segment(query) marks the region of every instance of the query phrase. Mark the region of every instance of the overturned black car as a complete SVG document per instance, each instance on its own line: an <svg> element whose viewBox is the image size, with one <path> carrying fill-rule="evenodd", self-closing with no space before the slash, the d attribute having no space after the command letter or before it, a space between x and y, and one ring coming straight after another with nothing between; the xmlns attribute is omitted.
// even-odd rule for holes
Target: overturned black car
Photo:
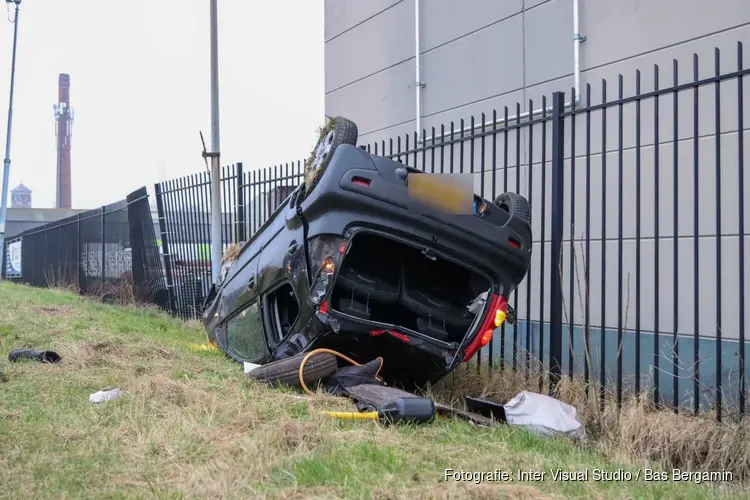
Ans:
<svg viewBox="0 0 750 500"><path fill-rule="evenodd" d="M281 205L243 247L220 282L213 285L204 303L203 320L209 339L235 360L261 365L319 348L331 348L363 364L379 356L384 359L382 379L404 385L418 385L438 380L466 361L491 340L492 332L505 321L508 297L525 276L530 263L532 243L529 202L518 194L504 193L492 202L473 195L473 210L466 213L447 213L413 201L407 188L411 179L429 174L356 147L357 129L353 122L336 117L322 133L303 182Z"/></svg>

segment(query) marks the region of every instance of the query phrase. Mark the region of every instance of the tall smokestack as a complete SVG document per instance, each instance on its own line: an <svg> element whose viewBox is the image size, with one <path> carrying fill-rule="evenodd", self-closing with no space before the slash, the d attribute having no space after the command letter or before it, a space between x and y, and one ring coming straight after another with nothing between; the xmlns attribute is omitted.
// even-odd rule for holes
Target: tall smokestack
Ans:
<svg viewBox="0 0 750 500"><path fill-rule="evenodd" d="M58 103L54 106L56 126L57 154L57 171L56 208L72 208L71 179L71 143L73 119L73 112L70 106L70 76L64 73L59 75L58 84Z"/></svg>

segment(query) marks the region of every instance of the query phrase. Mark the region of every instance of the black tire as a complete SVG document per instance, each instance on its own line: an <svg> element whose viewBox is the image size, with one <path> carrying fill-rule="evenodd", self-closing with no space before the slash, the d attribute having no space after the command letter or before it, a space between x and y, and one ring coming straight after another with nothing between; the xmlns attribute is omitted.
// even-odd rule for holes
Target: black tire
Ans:
<svg viewBox="0 0 750 500"><path fill-rule="evenodd" d="M248 374L249 378L264 381L271 384L285 384L297 388L302 388L299 378L299 368L307 353L303 353L295 356L266 364L251 370ZM305 364L303 372L303 379L306 385L311 388L318 382L332 375L337 369L337 361L335 355L325 352L312 355Z"/></svg>
<svg viewBox="0 0 750 500"><path fill-rule="evenodd" d="M317 184L325 171L338 146L345 144L355 146L358 139L358 129L356 124L352 121L340 116L331 119L318 141L305 166L305 180L306 186L305 193L309 194Z"/></svg>
<svg viewBox="0 0 750 500"><path fill-rule="evenodd" d="M527 199L523 196L519 194L510 192L505 192L500 195L494 200L494 204L510 213L513 216L519 217L529 222L531 221L531 208Z"/></svg>

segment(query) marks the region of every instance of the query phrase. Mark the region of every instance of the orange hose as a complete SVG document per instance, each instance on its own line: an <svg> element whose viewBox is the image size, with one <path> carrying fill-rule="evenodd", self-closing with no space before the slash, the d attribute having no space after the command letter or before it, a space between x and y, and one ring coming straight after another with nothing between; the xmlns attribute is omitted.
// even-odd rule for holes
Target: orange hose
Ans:
<svg viewBox="0 0 750 500"><path fill-rule="evenodd" d="M301 386L306 393L312 395L314 394L304 382L303 371L306 362L315 354L324 352L332 354L356 366L363 366L345 355L333 350L325 348L320 348L309 352L301 361L298 374L299 374L299 379ZM375 377L378 381L382 381L379 376L379 374L383 364L383 357L377 357L381 362L380 366L376 372Z"/></svg>

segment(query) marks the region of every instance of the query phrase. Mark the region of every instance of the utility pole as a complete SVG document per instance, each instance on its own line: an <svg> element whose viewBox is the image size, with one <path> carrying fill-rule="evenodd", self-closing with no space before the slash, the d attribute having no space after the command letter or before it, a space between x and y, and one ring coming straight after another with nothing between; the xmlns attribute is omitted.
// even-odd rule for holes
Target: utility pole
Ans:
<svg viewBox="0 0 750 500"><path fill-rule="evenodd" d="M16 52L18 28L18 16L21 0L6 0L7 4L15 3L15 5L13 45L9 105L7 125L6 147L3 171L3 176L1 200L0 211L0 252L5 252L4 242L5 238L5 229L7 213L7 201L9 186L10 151L11 139L12 115L14 89L14 85L16 58ZM4 261L1 255L0 257L0 262ZM0 277L4 274L4 270L0 273Z"/></svg>
<svg viewBox="0 0 750 500"><path fill-rule="evenodd" d="M211 246L212 280L214 284L218 279L221 267L221 260L223 251L222 236L220 157L219 110L218 65L218 15L217 0L210 0L210 68L211 90L211 152L203 154L211 159L211 170L210 174L211 192Z"/></svg>

